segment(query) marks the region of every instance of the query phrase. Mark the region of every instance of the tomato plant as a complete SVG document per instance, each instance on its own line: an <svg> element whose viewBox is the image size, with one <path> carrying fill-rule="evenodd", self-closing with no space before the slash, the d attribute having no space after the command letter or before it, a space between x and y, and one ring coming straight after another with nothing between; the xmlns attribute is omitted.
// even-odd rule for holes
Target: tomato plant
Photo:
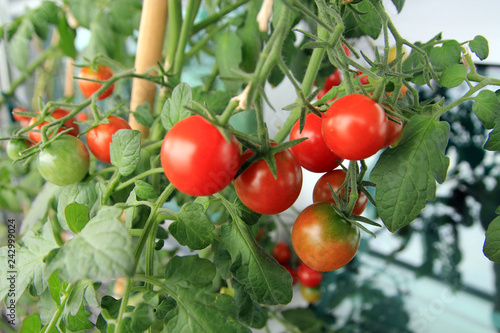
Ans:
<svg viewBox="0 0 500 333"><path fill-rule="evenodd" d="M290 140L294 140L303 138L307 138L306 140L290 148L292 153L301 166L310 171L315 172L326 172L335 169L344 160L332 152L326 144L322 134L322 120L323 119L310 112L306 117L304 128L300 132L300 124L298 120L292 128L290 134Z"/></svg>
<svg viewBox="0 0 500 333"><path fill-rule="evenodd" d="M335 203L336 201L331 191L333 190L339 198L345 198L346 192L346 186L342 187L345 183L347 174L344 170L339 169L337 170L333 170L321 176L315 185L313 191L313 203L324 202L330 202ZM352 212L355 215L361 215L365 209L368 201L368 199L364 193L360 190L358 190L358 198Z"/></svg>
<svg viewBox="0 0 500 333"><path fill-rule="evenodd" d="M113 72L110 67L101 65L99 65L96 70L91 67L83 67L80 71L78 77L78 85L82 93L86 98L91 96L102 87L102 83L95 81L105 81L109 79L113 76ZM107 89L98 96L98 100L102 100L108 97L113 93L115 85L113 82Z"/></svg>
<svg viewBox="0 0 500 333"><path fill-rule="evenodd" d="M118 130L125 129L131 129L127 121L119 117L115 116L109 116L107 124L101 124L93 128L87 132L87 144L90 151L97 158L102 161L106 163L110 163L110 145L112 141L112 137Z"/></svg>
<svg viewBox="0 0 500 333"><path fill-rule="evenodd" d="M385 142L387 134L387 118L384 110L379 104L367 96L357 94L353 94L339 98L328 108L323 121L322 130L325 141L329 148L335 153L342 158L350 160L360 160L368 158L378 152L383 146Z"/></svg>
<svg viewBox="0 0 500 333"><path fill-rule="evenodd" d="M338 269L349 263L355 255L358 249L360 240L360 236L358 228L346 220L336 212L330 203L324 202L320 202L309 206L299 214L293 226L292 233L292 243L295 251L299 257L306 265L315 270L320 271L329 271Z"/></svg>
<svg viewBox="0 0 500 333"><path fill-rule="evenodd" d="M184 119L173 126L165 136L161 150L161 163L165 174L169 181L178 189L187 194L195 196L207 196L218 192L225 188L233 179L239 167L240 147L236 139L232 136L229 143L219 129L200 116L195 115Z"/></svg>
<svg viewBox="0 0 500 333"><path fill-rule="evenodd" d="M37 161L38 169L43 178L49 182L56 185L63 186L75 183L81 181L87 174L89 170L89 153L82 141L72 136L64 135L42 148L39 154Z"/></svg>
<svg viewBox="0 0 500 333"><path fill-rule="evenodd" d="M30 142L25 139L11 139L10 141L9 139L6 149L7 154L13 161L17 160L21 158L20 152L30 147Z"/></svg>
<svg viewBox="0 0 500 333"><path fill-rule="evenodd" d="M302 171L300 166L288 149L279 152L274 155L276 162L277 177L275 178L267 162L262 159L255 162L251 165L236 178L234 182L236 193L245 206L258 213L263 214L277 214L282 212L291 207L298 197L302 187Z"/></svg>
<svg viewBox="0 0 500 333"><path fill-rule="evenodd" d="M78 136L79 132L79 126L75 122L75 118L71 116L71 118L64 122L58 131L61 132L67 129L71 130L65 134L74 136ZM40 124L33 127L29 134L30 139L36 143L40 142L41 138L40 129L45 125L49 123L48 121L45 121ZM69 111L59 108L52 112L51 117L58 119L62 118L68 115ZM31 118L29 125L30 126L34 124L39 120L35 118Z"/></svg>
<svg viewBox="0 0 500 333"><path fill-rule="evenodd" d="M298 267L297 270L297 278L300 283L305 286L310 287L316 287L321 283L322 279L322 272L320 272L311 268L302 262Z"/></svg>
<svg viewBox="0 0 500 333"><path fill-rule="evenodd" d="M281 264L285 264L289 262L292 256L292 254L289 247L287 243L283 242L277 242L276 245L273 250L272 254L275 259Z"/></svg>

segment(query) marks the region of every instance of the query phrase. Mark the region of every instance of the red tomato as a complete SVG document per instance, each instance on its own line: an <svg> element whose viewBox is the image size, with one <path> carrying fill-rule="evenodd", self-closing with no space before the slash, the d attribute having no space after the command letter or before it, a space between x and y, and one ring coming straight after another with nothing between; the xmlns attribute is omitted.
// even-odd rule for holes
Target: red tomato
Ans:
<svg viewBox="0 0 500 333"><path fill-rule="evenodd" d="M342 79L342 74L340 70L339 69L335 69L335 70L329 77L325 79L325 84L323 88L318 94L317 98L320 99L327 93L329 92L332 87L341 85ZM334 100L333 99L329 101L329 102Z"/></svg>
<svg viewBox="0 0 500 333"><path fill-rule="evenodd" d="M395 117L396 122L390 119L388 119L387 124L387 134L385 142L382 148L385 148L391 145L399 138L401 134L403 129L403 125L401 120L396 118Z"/></svg>
<svg viewBox="0 0 500 333"><path fill-rule="evenodd" d="M76 118L72 117L64 123L61 127L58 132L60 132L69 128L73 129L66 134L68 134L76 137L79 133L79 126L75 123L75 119ZM51 115L53 118L58 119L63 118L70 113L66 110L58 108ZM41 141L41 133L39 132L30 131L29 134L30 139L37 143ZM35 130L40 130L42 126L49 123L48 121L44 121L42 124L38 125L33 128ZM30 125L34 124L38 119L32 118L29 124Z"/></svg>
<svg viewBox="0 0 500 333"><path fill-rule="evenodd" d="M359 77L359 80L362 85L366 85L370 83L367 75L360 71L359 70L355 76Z"/></svg>
<svg viewBox="0 0 500 333"><path fill-rule="evenodd" d="M107 66L98 66L98 70L96 71L90 67L83 67L80 71L79 78L95 80L101 81L105 81L113 76L113 71ZM85 97L89 97L97 91L102 85L102 83L84 80L78 80L78 85L82 93ZM110 87L103 92L98 98L100 100L104 99L111 95L114 89L115 84L113 83Z"/></svg>
<svg viewBox="0 0 500 333"><path fill-rule="evenodd" d="M382 106L366 96L357 94L351 94L340 98L333 103L328 109L324 117L322 128L323 136L328 147L341 158L352 160L358 160L365 159L373 155L381 149L385 143L387 132L387 117Z"/></svg>
<svg viewBox="0 0 500 333"><path fill-rule="evenodd" d="M342 46L346 55L349 57L351 55L351 51L350 50L346 45L342 44Z"/></svg>
<svg viewBox="0 0 500 333"><path fill-rule="evenodd" d="M118 130L123 129L131 129L127 121L119 117L111 115L108 119L110 123L106 124L101 124L91 129L87 134L87 144L89 149L96 158L106 163L110 163L110 145L112 141L112 137Z"/></svg>
<svg viewBox="0 0 500 333"><path fill-rule="evenodd" d="M21 106L17 106L11 111L13 112L12 115L14 120L18 122L19 122L22 127L26 127L28 126L31 119L31 117L24 116L16 114L13 113L16 112L27 112L29 111L25 108Z"/></svg>
<svg viewBox="0 0 500 333"><path fill-rule="evenodd" d="M335 200L328 185L329 184L335 192L338 191L345 181L347 173L343 170L339 169L337 170L333 170L323 175L317 182L313 190L313 203L322 202L330 202L335 203ZM364 193L358 190L358 199L351 214L357 215L361 215L366 207L368 199ZM344 197L345 195L345 186L339 191L339 196Z"/></svg>
<svg viewBox="0 0 500 333"><path fill-rule="evenodd" d="M287 264L283 264L283 266L289 273L292 277L292 285L295 285L297 277L296 273L291 266Z"/></svg>
<svg viewBox="0 0 500 333"><path fill-rule="evenodd" d="M299 164L295 159L290 151L287 149L274 154L277 167L277 179L275 179L266 161L262 159L257 161L251 165L234 180L236 192L241 201L249 208L254 211L261 214L277 214L282 212L291 207L298 197L302 186L302 170Z"/></svg>
<svg viewBox="0 0 500 333"><path fill-rule="evenodd" d="M308 138L306 140L290 148L292 153L301 166L310 171L315 172L326 172L334 169L344 160L332 152L325 142L322 132L322 119L311 112L306 117L305 126L300 134L300 125L298 120L292 127L290 135L290 140L305 138Z"/></svg>
<svg viewBox="0 0 500 333"><path fill-rule="evenodd" d="M321 282L323 277L322 272L315 270L303 263L300 263L297 269L297 277L299 282L303 285L309 287L317 287Z"/></svg>
<svg viewBox="0 0 500 333"><path fill-rule="evenodd" d="M285 242L278 242L274 248L272 254L275 259L282 265L287 263L290 261L292 254L289 247L288 246Z"/></svg>
<svg viewBox="0 0 500 333"><path fill-rule="evenodd" d="M76 116L76 120L79 121L84 121L88 120L88 117L86 113L82 111L83 112L79 112Z"/></svg>
<svg viewBox="0 0 500 333"><path fill-rule="evenodd" d="M189 195L196 196L205 196L214 194L225 188L232 181L235 176L240 164L240 149L239 144L235 137L231 135L231 142L228 142L217 128L201 116L195 115L181 120L170 129L165 136L161 150L161 163L166 176L171 183L179 190Z"/></svg>
<svg viewBox="0 0 500 333"><path fill-rule="evenodd" d="M296 253L303 262L310 267L318 271L328 271L335 270L342 267L352 260L358 249L360 240L359 231L357 227L346 220L338 214L330 203L323 202L310 205L299 214L292 229L292 243Z"/></svg>

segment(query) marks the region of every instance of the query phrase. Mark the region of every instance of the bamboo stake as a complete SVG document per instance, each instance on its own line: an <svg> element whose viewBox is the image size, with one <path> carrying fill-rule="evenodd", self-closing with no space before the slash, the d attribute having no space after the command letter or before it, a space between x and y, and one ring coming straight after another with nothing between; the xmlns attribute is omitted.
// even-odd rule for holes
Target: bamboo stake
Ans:
<svg viewBox="0 0 500 333"><path fill-rule="evenodd" d="M67 57L66 60L65 67L65 71L64 92L64 97L70 97L74 95L74 67L73 63L74 59Z"/></svg>
<svg viewBox="0 0 500 333"><path fill-rule="evenodd" d="M135 69L136 73L142 74L161 61L167 20L168 0L144 0L139 30L137 50L135 61ZM152 111L154 108L154 104L156 92L156 86L154 83L134 77L132 85L131 102L130 108L132 112L129 117L129 123L132 129L140 130L143 138L147 138L149 134L149 128L138 123L133 114L139 105L145 102L149 103Z"/></svg>

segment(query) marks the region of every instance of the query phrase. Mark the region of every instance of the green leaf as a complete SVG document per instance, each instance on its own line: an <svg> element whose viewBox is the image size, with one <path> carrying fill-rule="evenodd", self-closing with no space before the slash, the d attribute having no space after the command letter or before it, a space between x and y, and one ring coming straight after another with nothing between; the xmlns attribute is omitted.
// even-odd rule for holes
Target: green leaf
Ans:
<svg viewBox="0 0 500 333"><path fill-rule="evenodd" d="M487 58L489 54L489 47L488 42L486 38L480 35L477 35L469 44L471 51L475 53L481 60L483 60Z"/></svg>
<svg viewBox="0 0 500 333"><path fill-rule="evenodd" d="M151 113L150 107L149 103L145 102L138 106L134 113L134 116L138 123L139 123L145 126L150 127L153 125L154 119L153 115Z"/></svg>
<svg viewBox="0 0 500 333"><path fill-rule="evenodd" d="M241 68L246 72L250 73L255 71L256 66L262 46L262 40L260 36L260 33L256 18L262 4L262 1L251 1L247 7L246 16L244 24L238 28L236 32L242 43L242 55Z"/></svg>
<svg viewBox="0 0 500 333"><path fill-rule="evenodd" d="M285 320L297 327L300 332L305 333L320 333L324 332L326 333L330 332L332 333L334 332L330 325L318 316L314 310L310 308L306 309L300 308L291 308L293 309L288 309L282 312L282 314Z"/></svg>
<svg viewBox="0 0 500 333"><path fill-rule="evenodd" d="M108 19L113 30L118 33L127 36L133 35L134 30L138 30L139 26L141 13L141 9L142 5L140 0L122 0L120 1L114 1L110 4L108 15Z"/></svg>
<svg viewBox="0 0 500 333"><path fill-rule="evenodd" d="M17 271L16 282L16 291L14 300L17 301L28 285L32 284L37 295L41 295L47 286L48 275L44 273L45 264L43 260L51 250L57 248L50 223L46 223L40 233L36 233L30 230L26 232L25 236L22 239L23 246L16 245L15 249L16 253L16 257L15 270ZM2 283L0 286L0 299L4 299L9 291L10 283ZM1 281L8 281L7 279L10 275L7 265L4 264L0 272ZM8 258L9 252L7 246L0 248L0 254L2 258Z"/></svg>
<svg viewBox="0 0 500 333"><path fill-rule="evenodd" d="M70 27L66 19L66 15L60 15L57 27L60 37L59 43L58 45L61 50L63 54L75 60L77 53L75 45L76 31Z"/></svg>
<svg viewBox="0 0 500 333"><path fill-rule="evenodd" d="M70 11L77 21L79 25L88 29L90 28L90 24L98 15L101 10L100 6L97 5L98 0L67 0L66 3L68 3Z"/></svg>
<svg viewBox="0 0 500 333"><path fill-rule="evenodd" d="M132 320L131 323L131 327L134 332L142 332L148 329L154 323L155 319L154 312L154 308L150 305L146 303L140 303L134 310L131 315Z"/></svg>
<svg viewBox="0 0 500 333"><path fill-rule="evenodd" d="M129 276L132 272L134 266L133 259L133 249L131 236L119 218L122 212L121 210L113 207L102 207L96 216L90 220L83 230L76 236L61 247L47 265L45 273L50 274L57 270L62 278L71 283L84 279L89 279L97 281Z"/></svg>
<svg viewBox="0 0 500 333"><path fill-rule="evenodd" d="M193 87L193 100L198 102L216 114L222 114L222 113L233 96L229 92L225 91L203 91L203 86Z"/></svg>
<svg viewBox="0 0 500 333"><path fill-rule="evenodd" d="M87 301L87 304L97 307L99 306L97 302L93 281L89 280L82 280L75 283L67 300L66 306L64 312L74 316L80 311L81 307L86 305L84 299ZM57 274L52 274L51 279L52 277Z"/></svg>
<svg viewBox="0 0 500 333"><path fill-rule="evenodd" d="M492 151L500 151L500 120L497 120L496 125L493 130L489 132L488 139L484 145L484 149Z"/></svg>
<svg viewBox="0 0 500 333"><path fill-rule="evenodd" d="M119 172L123 176L128 176L134 171L140 159L141 137L141 132L137 130L120 129L112 137L112 141L110 145L110 150L111 164L117 167Z"/></svg>
<svg viewBox="0 0 500 333"><path fill-rule="evenodd" d="M162 320L166 317L167 313L173 309L178 305L172 297L168 297L161 301L161 302L156 309L155 314L155 315L158 319Z"/></svg>
<svg viewBox="0 0 500 333"><path fill-rule="evenodd" d="M393 4L396 6L398 14L399 13L400 13L404 5L405 1L406 0L392 0Z"/></svg>
<svg viewBox="0 0 500 333"><path fill-rule="evenodd" d="M361 15L355 13L350 7L345 17L346 31L346 37L360 37L366 35L370 36L374 39L377 39L382 29L382 22L379 15L370 1L363 1L360 3L352 5L354 9L358 12L365 13Z"/></svg>
<svg viewBox="0 0 500 333"><path fill-rule="evenodd" d="M92 313L88 310L81 306L78 311L75 315L71 315L67 314L63 315L63 319L69 331L74 332L94 328L94 324L88 319Z"/></svg>
<svg viewBox="0 0 500 333"><path fill-rule="evenodd" d="M153 187L153 186L146 182L141 180L136 180L135 183L135 192L137 196L138 197L144 199L156 199L159 195L159 194Z"/></svg>
<svg viewBox="0 0 500 333"><path fill-rule="evenodd" d="M500 216L498 216L490 223L487 229L485 242L483 248L484 253L487 258L494 262L500 263Z"/></svg>
<svg viewBox="0 0 500 333"><path fill-rule="evenodd" d="M70 230L77 234L83 229L89 220L89 210L86 206L76 203L71 203L65 207L64 214Z"/></svg>
<svg viewBox="0 0 500 333"><path fill-rule="evenodd" d="M230 268L235 279L239 282L244 285L246 291L255 302L268 305L286 304L290 302L293 294L292 289L292 278L288 271L275 260L266 250L259 246L252 234L249 226L242 221L239 217L232 214L234 220L229 224L223 225L221 229L221 237L226 248L231 256L232 264Z"/></svg>
<svg viewBox="0 0 500 333"><path fill-rule="evenodd" d="M29 52L26 51L30 49L30 39L34 32L34 27L32 23L29 19L25 18L21 23L16 32L9 42L8 50L9 60L16 68L23 70L27 65L29 57Z"/></svg>
<svg viewBox="0 0 500 333"><path fill-rule="evenodd" d="M459 43L455 40L450 40L443 43L441 47L434 47L431 51L430 55L430 59L433 65L438 66L442 66L444 67L459 63L461 59L461 47Z"/></svg>
<svg viewBox="0 0 500 333"><path fill-rule="evenodd" d="M182 245L186 245L192 250L199 250L203 249L212 243L213 239L212 232L215 228L206 215L203 205L195 203L186 203L181 210L176 216L176 221L169 226L169 230L173 237Z"/></svg>
<svg viewBox="0 0 500 333"><path fill-rule="evenodd" d="M447 88L451 88L459 86L466 79L467 75L467 69L465 65L461 64L455 64L450 66L449 66L444 69L440 79L440 84Z"/></svg>
<svg viewBox="0 0 500 333"><path fill-rule="evenodd" d="M239 70L239 66L242 60L242 42L238 35L228 31L220 33L215 36L215 57L218 68L226 88L233 95L238 92L239 86L234 80L229 80L229 78L235 78L237 74L236 74L235 70Z"/></svg>
<svg viewBox="0 0 500 333"><path fill-rule="evenodd" d="M250 327L255 328L262 328L266 325L268 317L267 312L261 305L253 301L249 295L244 291L244 287L236 281L233 281L232 284L235 290L235 296L234 296L237 308L237 313L239 321Z"/></svg>
<svg viewBox="0 0 500 333"><path fill-rule="evenodd" d="M215 265L210 260L201 258L197 255L190 255L181 257L175 256L167 263L165 270L165 276L169 283L188 288L193 286L196 287L210 287L216 273Z"/></svg>
<svg viewBox="0 0 500 333"><path fill-rule="evenodd" d="M412 117L405 129L401 143L395 148L384 151L371 174L371 179L376 185L376 197L377 207L381 218L388 229L393 232L407 225L414 220L425 206L427 201L434 200L436 193L436 179L440 184L445 180L450 159L443 154L448 141L450 128L448 123L435 120L431 117L417 115Z"/></svg>
<svg viewBox="0 0 500 333"><path fill-rule="evenodd" d="M262 215L251 210L247 207L239 200L239 199L234 202L234 207L238 209L238 213L242 221L244 221L247 225L251 226L256 224L259 220L261 216Z"/></svg>
<svg viewBox="0 0 500 333"><path fill-rule="evenodd" d="M486 129L491 129L495 127L495 123L496 119L500 116L500 101L497 95L493 91L489 90L483 90L475 97L475 101L472 106L472 110L481 121L483 125Z"/></svg>
<svg viewBox="0 0 500 333"><path fill-rule="evenodd" d="M66 230L70 229L66 220L65 212L66 206L75 203L86 206L91 211L97 201L98 197L98 192L97 194L95 183L90 182L88 183L84 183L72 184L64 187L61 193L58 198L57 211L57 215L58 221L62 228Z"/></svg>
<svg viewBox="0 0 500 333"><path fill-rule="evenodd" d="M190 86L186 83L179 83L174 89L171 97L166 100L163 106L161 113L161 120L164 128L168 130L174 125L181 120L189 116L190 112L186 108L191 106L193 98L192 97L192 92Z"/></svg>
<svg viewBox="0 0 500 333"><path fill-rule="evenodd" d="M23 319L19 332L20 333L26 333L39 332L41 328L41 323L39 315L36 313L33 314Z"/></svg>

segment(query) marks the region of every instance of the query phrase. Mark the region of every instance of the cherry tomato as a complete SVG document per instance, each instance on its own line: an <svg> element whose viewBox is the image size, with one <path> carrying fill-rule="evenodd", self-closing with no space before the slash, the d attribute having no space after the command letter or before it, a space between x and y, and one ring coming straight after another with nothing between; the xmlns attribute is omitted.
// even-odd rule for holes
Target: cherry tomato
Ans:
<svg viewBox="0 0 500 333"><path fill-rule="evenodd" d="M42 149L38 156L38 169L45 180L56 185L64 186L81 181L87 174L89 170L89 152L81 140L73 136L64 135Z"/></svg>
<svg viewBox="0 0 500 333"><path fill-rule="evenodd" d="M348 57L351 55L351 51L350 50L346 45L342 43L342 46L345 53Z"/></svg>
<svg viewBox="0 0 500 333"><path fill-rule="evenodd" d="M272 254L275 259L282 265L287 263L290 261L292 254L289 247L288 247L287 243L283 242L278 242L274 248Z"/></svg>
<svg viewBox="0 0 500 333"><path fill-rule="evenodd" d="M83 79L88 79L100 81L105 81L113 76L113 71L107 66L98 66L98 70L96 71L90 67L84 67L80 70L79 77ZM89 97L93 95L97 90L101 88L102 83L84 80L78 80L78 85L82 93L85 97ZM113 83L110 87L103 92L98 98L98 100L102 100L106 98L111 95L114 89L115 84Z"/></svg>
<svg viewBox="0 0 500 333"><path fill-rule="evenodd" d="M316 287L317 288L306 287L308 286L301 285L300 287L300 291L303 298L309 303L316 303L321 297L321 292L320 288Z"/></svg>
<svg viewBox="0 0 500 333"><path fill-rule="evenodd" d="M328 271L335 270L342 267L352 260L358 249L360 240L360 236L358 228L346 220L338 214L330 203L323 202L310 205L299 214L292 229L292 243L296 253L303 262L310 267L318 271Z"/></svg>
<svg viewBox="0 0 500 333"><path fill-rule="evenodd" d="M316 287L321 283L323 275L322 272L313 269L303 263L300 263L297 269L297 278L300 283L305 286L310 287Z"/></svg>
<svg viewBox="0 0 500 333"><path fill-rule="evenodd" d="M297 278L297 276L295 270L288 264L282 264L282 265L289 273L292 277L292 285L295 285Z"/></svg>
<svg viewBox="0 0 500 333"><path fill-rule="evenodd" d="M7 154L11 159L15 161L21 158L20 152L30 147L31 146L30 142L24 139L11 139L7 144L6 150Z"/></svg>
<svg viewBox="0 0 500 333"><path fill-rule="evenodd" d="M86 113L82 111L83 112L79 112L76 116L76 120L79 121L84 121L88 120L88 117Z"/></svg>
<svg viewBox="0 0 500 333"><path fill-rule="evenodd" d="M382 148L385 148L391 145L399 138L401 134L403 129L403 125L401 120L396 118L394 120L388 119L387 124L387 134L385 142Z"/></svg>
<svg viewBox="0 0 500 333"><path fill-rule="evenodd" d="M74 116L70 118L70 119L63 123L61 127L58 132L60 132L69 128L73 129L66 134L68 134L76 137L79 133L79 126L75 122ZM63 118L70 113L66 110L58 108L51 115L53 118L58 119ZM41 133L39 132L30 131L29 134L30 139L37 143L41 141ZM48 121L44 121L43 123L34 127L33 130L40 130L42 126L49 123ZM29 124L32 125L39 119L32 118Z"/></svg>
<svg viewBox="0 0 500 333"><path fill-rule="evenodd" d="M335 70L329 77L325 79L325 84L318 94L317 98L320 99L327 93L329 92L332 87L341 85L342 79L342 74L340 70L339 69L335 69ZM329 101L333 101L333 98L332 100Z"/></svg>
<svg viewBox="0 0 500 333"><path fill-rule="evenodd" d="M313 190L313 203L322 202L330 202L335 203L335 200L328 185L328 183L335 192L339 190L342 185L345 181L347 173L343 170L339 169L337 170L333 170L329 172L324 174L317 182ZM364 193L358 190L358 198L354 207L352 214L356 215L360 215L366 207L368 199ZM338 195L341 197L345 197L345 186L340 191Z"/></svg>
<svg viewBox="0 0 500 333"><path fill-rule="evenodd" d="M27 112L29 111L25 108L21 106L17 106L11 111L13 112L12 115L14 120L18 122L19 122L22 127L26 127L28 126L31 119L31 117L24 116L16 114L13 113L16 112Z"/></svg>
<svg viewBox="0 0 500 333"><path fill-rule="evenodd" d="M257 161L251 165L236 178L234 183L237 195L245 206L258 213L263 214L277 214L282 212L291 207L298 197L302 186L302 169L289 150L287 149L279 152L274 155L277 167L277 179L275 179L266 161L262 159Z"/></svg>
<svg viewBox="0 0 500 333"><path fill-rule="evenodd" d="M365 159L373 155L381 149L385 143L387 132L387 117L382 106L366 96L357 94L351 94L340 98L333 103L328 109L324 117L322 128L323 136L328 147L341 158L352 160L358 160Z"/></svg>
<svg viewBox="0 0 500 333"><path fill-rule="evenodd" d="M307 114L305 124L301 133L300 130L300 125L298 120L293 126L290 133L290 140L305 138L308 138L306 140L290 148L292 153L301 166L310 171L315 172L326 172L334 169L344 160L332 152L325 142L322 132L322 118L319 117L312 113Z"/></svg>
<svg viewBox="0 0 500 333"><path fill-rule="evenodd" d="M189 195L196 196L207 196L218 192L230 184L235 176L240 164L240 147L235 137L231 135L231 142L228 142L217 128L201 116L195 115L181 120L170 129L165 136L161 150L161 163L166 176L171 183L179 190Z"/></svg>
<svg viewBox="0 0 500 333"><path fill-rule="evenodd" d="M359 70L355 76L360 78L359 79L359 80L362 85L368 85L370 83L367 75L360 71Z"/></svg>
<svg viewBox="0 0 500 333"><path fill-rule="evenodd" d="M110 145L112 141L112 137L118 130L123 129L131 129L128 123L123 119L119 117L111 115L108 119L110 123L106 124L101 124L91 129L87 134L87 144L89 149L96 158L106 163L110 163Z"/></svg>

